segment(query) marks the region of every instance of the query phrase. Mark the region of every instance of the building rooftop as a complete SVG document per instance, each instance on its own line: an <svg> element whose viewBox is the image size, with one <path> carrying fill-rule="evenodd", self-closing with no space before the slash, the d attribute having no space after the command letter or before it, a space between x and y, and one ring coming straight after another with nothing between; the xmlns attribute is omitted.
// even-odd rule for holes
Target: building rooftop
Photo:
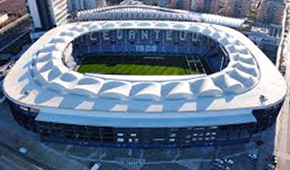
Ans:
<svg viewBox="0 0 290 170"><path fill-rule="evenodd" d="M11 13L13 14L17 14L21 15L18 17L25 15L27 13L26 4L25 6L25 1L21 0L3 0L5 1L0 1L0 11L4 11L11 14Z"/></svg>

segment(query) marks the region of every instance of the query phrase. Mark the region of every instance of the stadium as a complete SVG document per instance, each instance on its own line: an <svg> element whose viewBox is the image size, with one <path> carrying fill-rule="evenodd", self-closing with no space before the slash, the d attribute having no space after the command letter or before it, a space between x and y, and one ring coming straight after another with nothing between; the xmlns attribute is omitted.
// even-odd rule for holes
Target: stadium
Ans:
<svg viewBox="0 0 290 170"><path fill-rule="evenodd" d="M90 146L126 148L173 148L224 145L250 141L252 136L270 127L276 120L285 97L287 88L284 79L272 63L257 46L241 33L230 28L218 25L196 22L180 21L136 20L121 20L117 21L86 21L71 23L50 30L29 48L17 62L4 80L3 88L15 120L22 126L39 134L44 141L48 141Z"/></svg>

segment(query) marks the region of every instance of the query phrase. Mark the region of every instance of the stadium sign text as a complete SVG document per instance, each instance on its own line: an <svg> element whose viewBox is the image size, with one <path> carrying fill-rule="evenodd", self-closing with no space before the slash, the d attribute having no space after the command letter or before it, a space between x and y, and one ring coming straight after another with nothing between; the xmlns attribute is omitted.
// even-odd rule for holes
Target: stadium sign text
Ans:
<svg viewBox="0 0 290 170"><path fill-rule="evenodd" d="M131 41L138 40L154 40L158 41L162 39L166 40L167 41L174 41L172 40L179 41L183 41L190 40L195 42L199 40L200 34L187 32L188 31L181 31L161 30L112 30L114 31L110 31L94 32L90 33L90 40L92 41L96 41L100 39L104 41L111 41L118 40L127 39Z"/></svg>

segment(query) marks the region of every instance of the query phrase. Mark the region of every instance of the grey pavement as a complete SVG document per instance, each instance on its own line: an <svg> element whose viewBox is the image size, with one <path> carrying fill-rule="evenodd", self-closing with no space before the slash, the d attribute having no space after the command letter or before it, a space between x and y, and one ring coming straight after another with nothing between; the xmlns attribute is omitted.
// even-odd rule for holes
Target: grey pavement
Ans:
<svg viewBox="0 0 290 170"><path fill-rule="evenodd" d="M6 145L2 143L0 143L0 167L2 167L2 169L13 169L30 170L49 169L53 169L40 163L30 159L27 159L29 158L23 155L23 154L13 150L9 147Z"/></svg>
<svg viewBox="0 0 290 170"><path fill-rule="evenodd" d="M88 166L79 161L74 160L69 158L65 155L60 152L49 147L42 143L37 135L33 133L26 130L17 124L13 119L9 109L7 103L2 103L4 104L0 104L0 135L1 133L0 142L4 143L17 151L20 147L24 147L28 149L27 156L46 165L50 166L56 169L64 169L73 170L73 169L77 170L88 169Z"/></svg>

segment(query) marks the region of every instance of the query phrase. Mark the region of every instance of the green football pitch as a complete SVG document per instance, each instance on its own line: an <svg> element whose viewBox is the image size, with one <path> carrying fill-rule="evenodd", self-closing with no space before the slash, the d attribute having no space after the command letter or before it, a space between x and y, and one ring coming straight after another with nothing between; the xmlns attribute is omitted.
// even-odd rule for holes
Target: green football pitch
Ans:
<svg viewBox="0 0 290 170"><path fill-rule="evenodd" d="M185 68L174 66L166 66L135 64L117 64L112 66L112 65L103 64L85 63L87 64L83 64L78 68L78 72L83 73L91 73L110 74L131 75L184 75L197 74L197 72L189 69L190 68Z"/></svg>
<svg viewBox="0 0 290 170"><path fill-rule="evenodd" d="M150 56L120 55L113 55L109 56L103 55L98 56L89 56L85 57L78 68L77 72L84 73L92 73L107 74L130 75L186 75L197 74L202 73L203 66L198 56L195 60L192 60L196 63L189 63L185 56L153 56L155 57Z"/></svg>

